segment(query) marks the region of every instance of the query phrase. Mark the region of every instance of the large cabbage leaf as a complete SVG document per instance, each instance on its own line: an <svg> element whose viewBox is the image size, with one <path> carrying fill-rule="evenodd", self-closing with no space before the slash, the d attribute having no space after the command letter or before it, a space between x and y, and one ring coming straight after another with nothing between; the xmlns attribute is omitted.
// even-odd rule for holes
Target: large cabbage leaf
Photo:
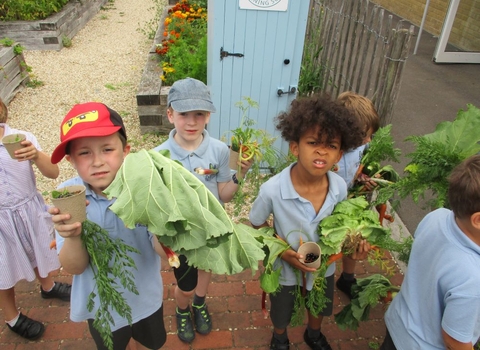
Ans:
<svg viewBox="0 0 480 350"><path fill-rule="evenodd" d="M122 219L127 227L131 228L138 224L146 225L149 231L156 235L159 241L174 251L187 257L188 263L201 269L219 274L234 274L250 268L254 274L258 267L258 261L264 258L263 244L255 238L258 234L256 230L244 224L233 224L221 204L203 183L181 165L158 152L142 150L137 153L131 153L126 157L113 182L104 192L108 198L117 198L110 208Z"/></svg>

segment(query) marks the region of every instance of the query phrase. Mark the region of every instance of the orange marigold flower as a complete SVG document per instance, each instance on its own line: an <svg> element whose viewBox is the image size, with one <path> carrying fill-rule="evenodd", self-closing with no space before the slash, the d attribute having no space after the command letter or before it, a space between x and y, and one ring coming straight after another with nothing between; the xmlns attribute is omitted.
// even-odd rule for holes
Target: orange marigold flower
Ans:
<svg viewBox="0 0 480 350"><path fill-rule="evenodd" d="M163 34L164 37L167 37L168 36L168 32L164 31Z"/></svg>

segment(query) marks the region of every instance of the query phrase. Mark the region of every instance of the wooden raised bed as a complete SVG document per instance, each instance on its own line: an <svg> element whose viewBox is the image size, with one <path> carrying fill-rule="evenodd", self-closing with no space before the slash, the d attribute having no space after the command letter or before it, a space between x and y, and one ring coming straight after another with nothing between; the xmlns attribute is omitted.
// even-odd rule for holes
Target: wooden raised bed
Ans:
<svg viewBox="0 0 480 350"><path fill-rule="evenodd" d="M26 69L26 63L23 54L16 55L14 51L14 47L4 47L0 46L0 97L7 105L15 95L29 80L29 75Z"/></svg>
<svg viewBox="0 0 480 350"><path fill-rule="evenodd" d="M108 0L71 0L61 11L43 20L33 21L14 21L0 22L0 38L9 38L22 45L25 49L32 50L59 50L63 48L62 37L73 38L100 9Z"/></svg>

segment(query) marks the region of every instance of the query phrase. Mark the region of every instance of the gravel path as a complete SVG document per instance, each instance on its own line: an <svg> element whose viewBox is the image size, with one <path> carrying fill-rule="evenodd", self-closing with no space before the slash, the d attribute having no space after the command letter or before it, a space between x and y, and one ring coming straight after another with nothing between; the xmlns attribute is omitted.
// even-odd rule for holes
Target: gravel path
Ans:
<svg viewBox="0 0 480 350"><path fill-rule="evenodd" d="M22 89L8 105L9 113L9 123L11 127L32 132L37 138L44 152L50 154L59 142L59 127L61 121L74 104L95 101L104 103L121 114L125 123L129 140L133 151L143 148L148 149L162 142L159 136L151 135L141 135L139 125L136 101L136 92L152 41L148 39L144 31L152 27L148 23L154 19L156 4L164 4L166 0L114 0L106 5L72 40L72 46L58 51L24 51L26 64L31 67L34 78L44 83L42 87ZM77 174L64 159L60 164L60 176L55 180L47 179L37 172L38 187L41 192L48 191L54 188L61 182Z"/></svg>

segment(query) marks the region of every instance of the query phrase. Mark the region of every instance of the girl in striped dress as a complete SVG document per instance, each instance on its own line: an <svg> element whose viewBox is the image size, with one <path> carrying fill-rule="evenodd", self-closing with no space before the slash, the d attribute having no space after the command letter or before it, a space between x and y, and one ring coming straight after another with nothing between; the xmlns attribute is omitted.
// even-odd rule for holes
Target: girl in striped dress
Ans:
<svg viewBox="0 0 480 350"><path fill-rule="evenodd" d="M50 273L59 269L60 264L55 250L50 250L49 245L54 233L52 220L46 209L46 205L41 194L37 191L35 175L32 165L35 164L39 170L44 176L54 179L59 176L59 169L57 165L52 164L49 156L42 151L35 137L30 133L10 128L7 123L7 109L4 103L0 99L0 139L9 134L21 133L26 135L26 139L22 143L23 147L15 153L16 160L11 158L2 142L0 146L0 306L9 329L23 337L31 340L39 338L44 332L44 325L23 315L16 307L14 287L21 280L33 281L36 277L41 285L41 297L46 298L57 298L69 301L71 285L54 281Z"/></svg>

